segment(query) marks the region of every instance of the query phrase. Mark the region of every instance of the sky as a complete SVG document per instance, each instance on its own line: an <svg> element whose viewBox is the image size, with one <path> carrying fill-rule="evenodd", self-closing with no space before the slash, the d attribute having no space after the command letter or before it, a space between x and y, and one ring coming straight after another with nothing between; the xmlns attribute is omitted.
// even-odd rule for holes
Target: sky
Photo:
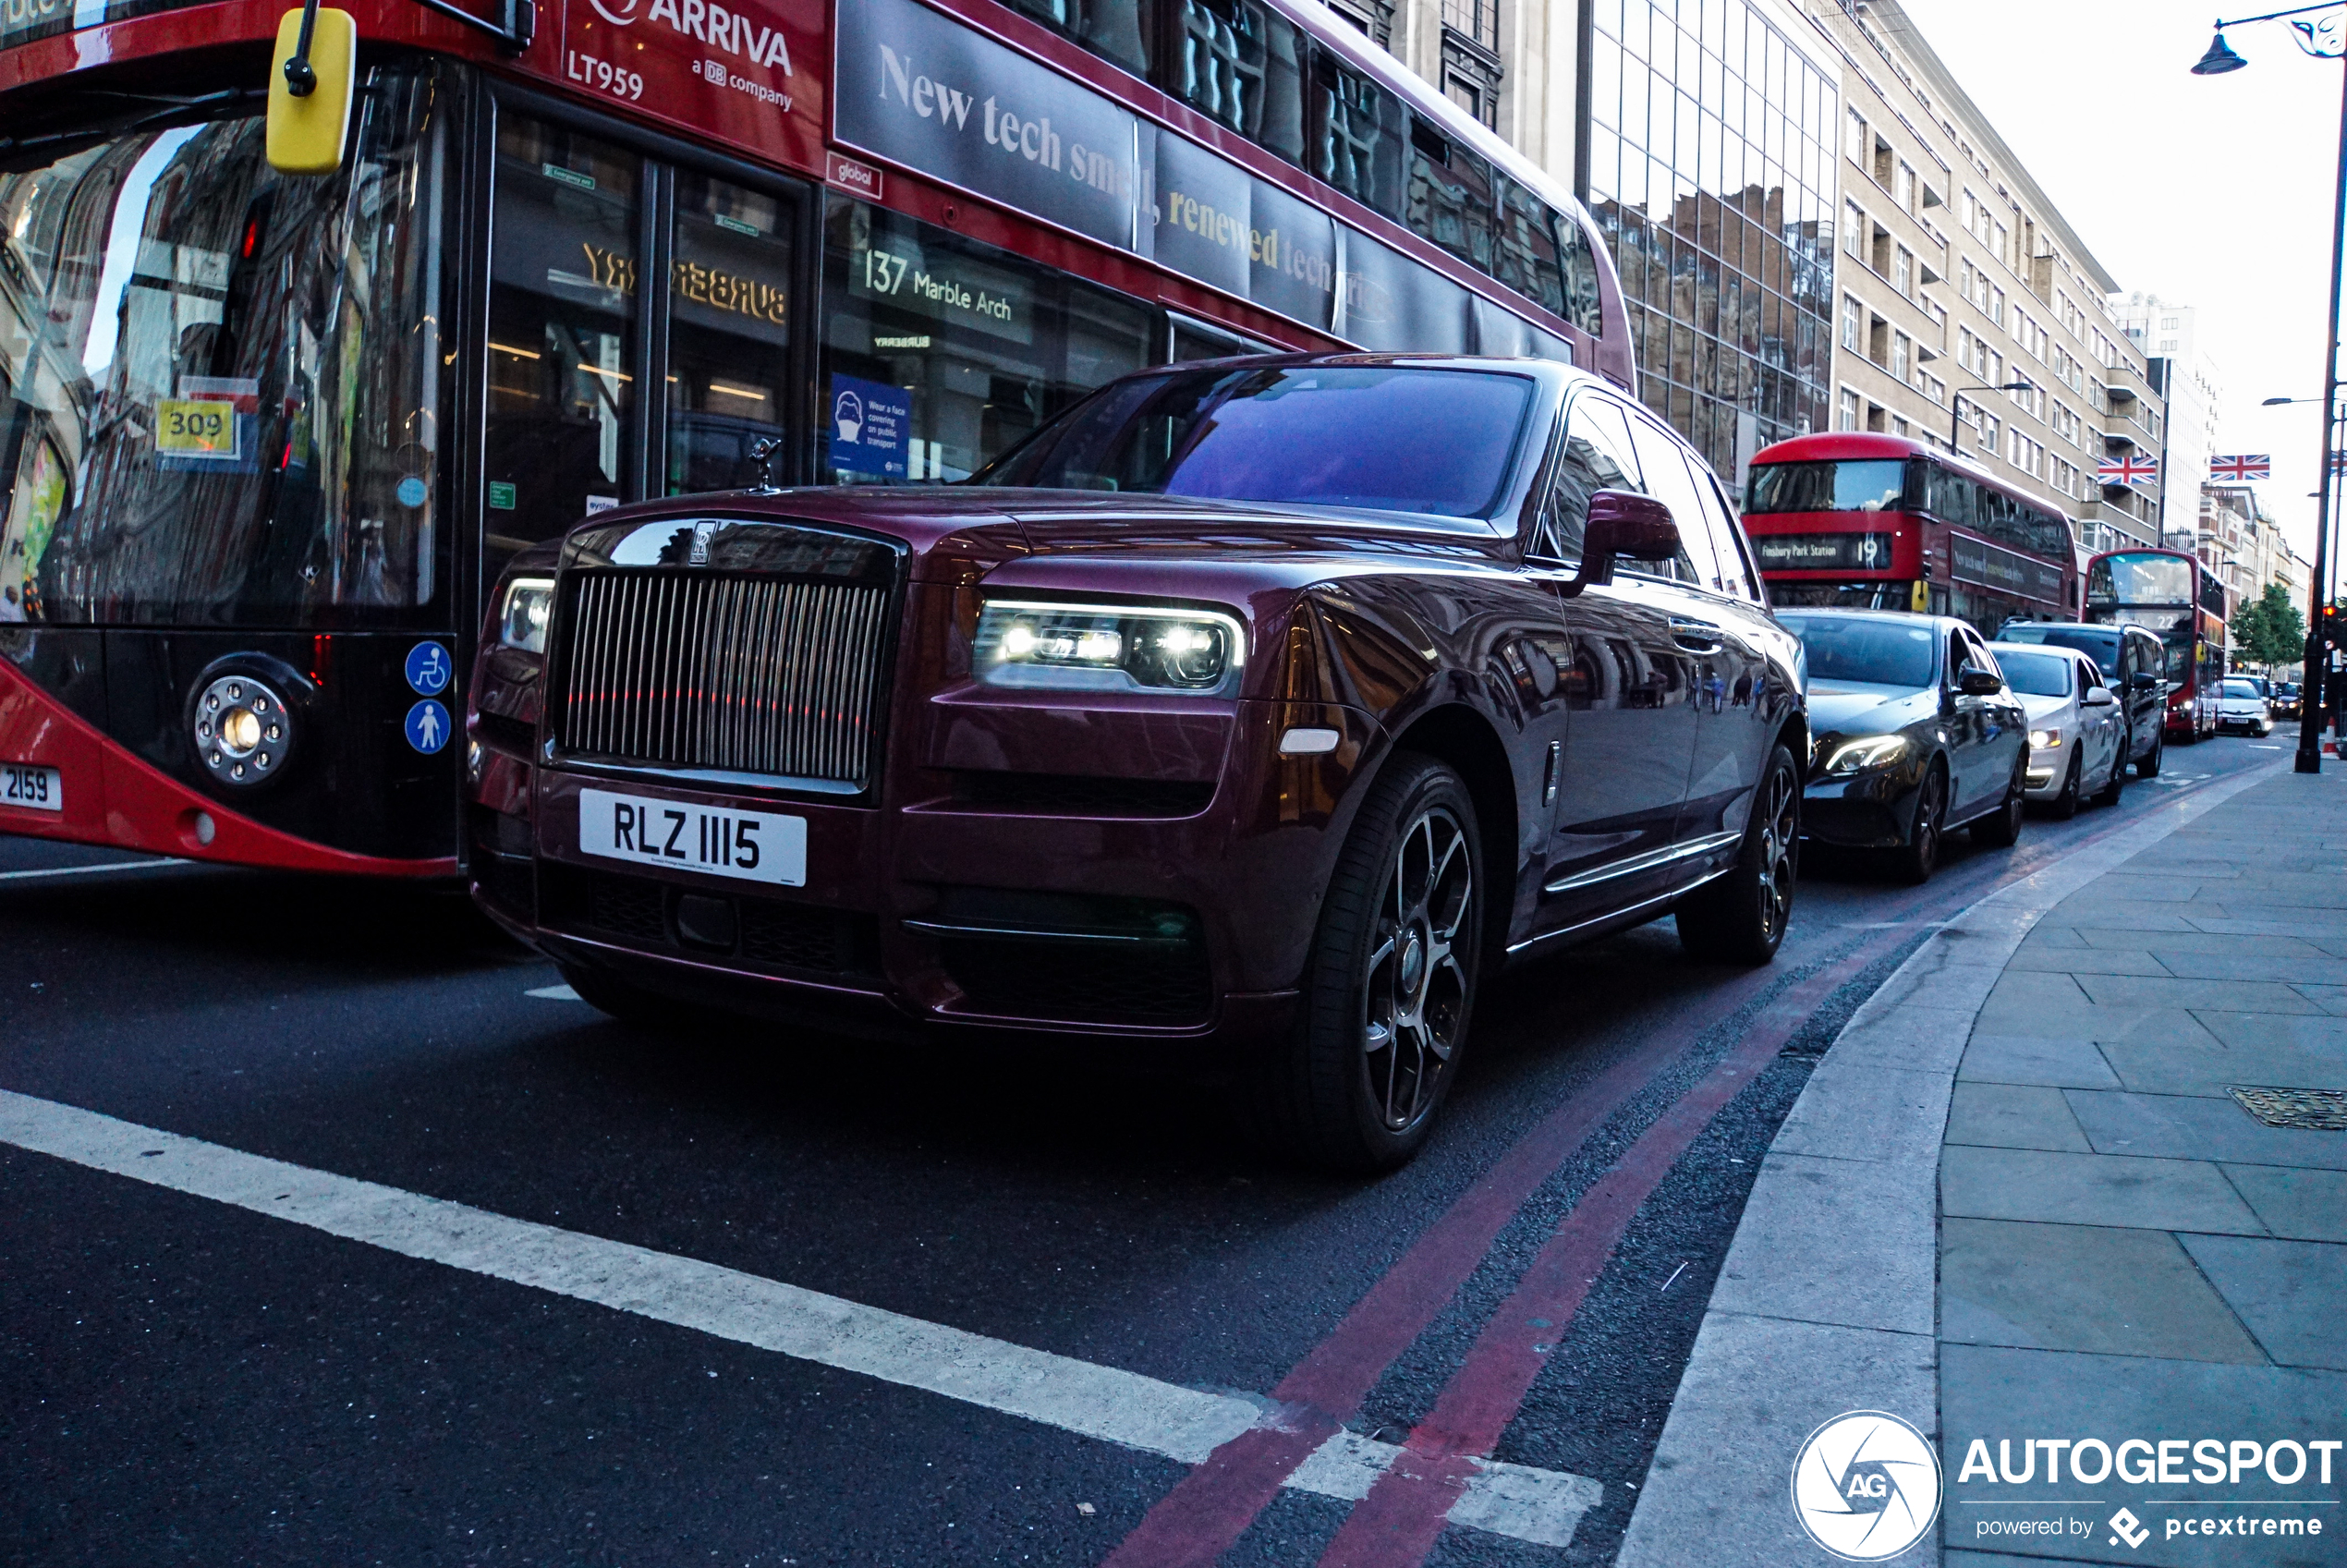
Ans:
<svg viewBox="0 0 2347 1568"><path fill-rule="evenodd" d="M2139 290L2199 309L2200 350L2215 362L2221 389L2218 451L2272 454L2275 478L2258 494L2303 555L2312 556L2320 433L2318 407L2261 408L2266 396L2320 397L2342 67L2303 55L2284 21L2228 29L2226 40L2249 67L2212 79L2189 74L2211 40L2212 7L2176 0L1900 0L1911 19L2123 294ZM2243 14L2280 8L2288 0L2271 0Z"/></svg>

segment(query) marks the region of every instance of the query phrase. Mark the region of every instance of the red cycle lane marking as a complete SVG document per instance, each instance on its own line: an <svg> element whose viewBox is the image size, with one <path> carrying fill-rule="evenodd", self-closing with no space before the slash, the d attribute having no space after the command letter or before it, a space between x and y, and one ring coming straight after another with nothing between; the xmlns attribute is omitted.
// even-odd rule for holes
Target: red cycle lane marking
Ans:
<svg viewBox="0 0 2347 1568"><path fill-rule="evenodd" d="M1573 1318L1645 1201L1721 1108L1733 1100L1841 982L1817 990L1818 983L1865 966L1864 951L1788 991L1762 1014L1730 1056L1662 1115L1575 1206L1522 1276L1514 1292L1490 1317L1474 1347L1397 1457L1354 1509L1320 1560L1321 1568L1419 1568L1480 1458L1494 1450L1543 1366L1548 1353L1563 1343ZM2005 859L1990 891L2030 875L2058 856L2049 849L2017 865ZM2061 853L2075 852L2149 818L2150 814L2069 841ZM1924 887L1898 902L1901 909L1919 907L1934 891Z"/></svg>
<svg viewBox="0 0 2347 1568"><path fill-rule="evenodd" d="M1256 1428L1225 1444L1167 1493L1107 1560L1103 1568L1205 1568L1226 1551L1275 1496L1293 1470L1356 1413L1388 1367L1419 1336L1483 1259L1501 1231L1543 1182L1581 1147L1587 1136L1689 1044L1684 1034L1660 1035L1622 1058L1542 1121L1426 1232L1271 1393L1287 1408L1279 1421ZM1761 1015L1764 1021L1792 1004L1798 1015L1785 1031L1903 936L1893 933L1859 942L1849 954L1790 991ZM1768 971L1757 971L1724 989L1748 994L1769 984ZM1731 1013L1744 998L1721 997Z"/></svg>
<svg viewBox="0 0 2347 1568"><path fill-rule="evenodd" d="M1377 1380L1452 1298L1531 1193L1681 1047L1658 1038L1625 1056L1539 1124L1421 1236L1272 1393L1287 1407L1279 1417L1225 1444L1167 1493L1104 1562L1104 1568L1207 1568L1236 1541L1300 1464L1357 1411ZM1768 1009L1723 1066L1775 1054L1823 1001L1912 933L1891 932L1863 941ZM1909 915L1958 892L1957 909L2058 857L2054 851L1967 864L1954 879L1898 896L1884 913ZM1729 1013L1769 982L1766 970L1722 989ZM1663 1118L1667 1123L1709 1085L1723 1084L1731 1100L1749 1077L1723 1078L1717 1069ZM2065 845L2064 855L2145 819L2111 823ZM1629 1221L1625 1213L1597 1256L1600 1266ZM1550 1317L1548 1343L1561 1343L1565 1322L1543 1312L1524 1315ZM1424 1469L1408 1446L1395 1468ZM1622 1166L1582 1200L1586 1206Z"/></svg>
<svg viewBox="0 0 2347 1568"><path fill-rule="evenodd" d="M1824 1002L1875 955L1862 951L1795 987L1762 1013L1733 1051L1665 1112L1581 1198L1527 1268L1511 1296L1494 1313L1426 1420L1414 1429L1400 1458L1378 1477L1365 1500L1356 1506L1320 1560L1323 1568L1414 1568L1426 1557L1480 1457L1490 1454L1645 1200L1719 1112L1750 1084Z"/></svg>

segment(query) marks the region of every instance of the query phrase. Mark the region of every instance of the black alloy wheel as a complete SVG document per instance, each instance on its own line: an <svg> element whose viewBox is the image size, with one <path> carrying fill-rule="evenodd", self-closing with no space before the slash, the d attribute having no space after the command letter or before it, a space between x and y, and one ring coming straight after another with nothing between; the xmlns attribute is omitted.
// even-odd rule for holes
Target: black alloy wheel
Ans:
<svg viewBox="0 0 2347 1568"><path fill-rule="evenodd" d="M2015 764L2005 796L1996 811L1973 822L1969 829L1974 843L1987 847L2004 848L2016 845L2022 830L2025 804L2027 752L2025 748Z"/></svg>
<svg viewBox="0 0 2347 1568"><path fill-rule="evenodd" d="M2083 784L2083 753L2073 748L2062 788L2049 807L2050 814L2057 820L2066 820L2074 819L2079 809Z"/></svg>
<svg viewBox="0 0 2347 1568"><path fill-rule="evenodd" d="M1255 1120L1275 1151L1323 1170L1370 1174L1396 1168L1417 1153L1457 1073L1477 989L1482 941L1479 857L1473 803L1458 773L1434 758L1404 754L1371 787L1332 875L1306 975L1307 998L1297 1036L1256 1088Z"/></svg>
<svg viewBox="0 0 2347 1568"><path fill-rule="evenodd" d="M1918 789L1915 811L1904 845L1890 853L1892 870L1901 880L1915 885L1927 882L1937 869L1940 857L1948 795L1947 776L1942 764L1936 760L1928 764L1922 786Z"/></svg>
<svg viewBox="0 0 2347 1568"><path fill-rule="evenodd" d="M2156 735L2153 748L2147 755L2135 763L2138 778L2150 779L2159 776L2164 758L2165 728L2164 722Z"/></svg>
<svg viewBox="0 0 2347 1568"><path fill-rule="evenodd" d="M2115 754L2110 775L2103 788L2093 797L2096 804L2102 807L2113 807L2120 804L2125 782L2128 765L2127 746L2123 738L2114 748Z"/></svg>
<svg viewBox="0 0 2347 1568"><path fill-rule="evenodd" d="M1798 872L1801 787L1792 751L1782 744L1773 748L1755 795L1753 811L1734 868L1691 893L1676 908L1676 923L1683 945L1696 957L1718 962L1759 965L1772 960L1789 922Z"/></svg>

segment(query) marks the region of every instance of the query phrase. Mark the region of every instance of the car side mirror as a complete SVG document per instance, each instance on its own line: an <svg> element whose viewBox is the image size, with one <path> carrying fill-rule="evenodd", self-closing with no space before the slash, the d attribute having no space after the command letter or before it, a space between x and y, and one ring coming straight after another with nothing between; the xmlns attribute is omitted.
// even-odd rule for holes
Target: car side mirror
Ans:
<svg viewBox="0 0 2347 1568"><path fill-rule="evenodd" d="M1599 490L1589 496L1579 573L1561 590L1569 598L1589 586L1610 583L1616 557L1643 561L1666 561L1676 557L1681 546L1679 531L1667 504L1652 497L1626 491Z"/></svg>
<svg viewBox="0 0 2347 1568"><path fill-rule="evenodd" d="M1958 690L1964 695L1976 696L1993 696L2003 689L2004 682L1996 674L1968 663L1958 673Z"/></svg>
<svg viewBox="0 0 2347 1568"><path fill-rule="evenodd" d="M2131 676L2129 684L2131 690L2141 691L2148 691L2157 690L2161 677L2150 673L2139 672Z"/></svg>
<svg viewBox="0 0 2347 1568"><path fill-rule="evenodd" d="M2106 688L2098 687L2087 691L2082 699L2082 707L2101 708L2116 705L2115 696Z"/></svg>

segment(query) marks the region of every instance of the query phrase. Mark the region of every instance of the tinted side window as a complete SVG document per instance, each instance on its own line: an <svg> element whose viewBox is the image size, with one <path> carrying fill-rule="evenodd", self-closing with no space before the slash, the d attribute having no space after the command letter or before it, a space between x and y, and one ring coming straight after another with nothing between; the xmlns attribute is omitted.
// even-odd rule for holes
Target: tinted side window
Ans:
<svg viewBox="0 0 2347 1568"><path fill-rule="evenodd" d="M1678 442L1660 427L1640 418L1633 422L1633 434L1649 492L1669 505L1680 533L1680 552L1668 575L1697 587L1712 587L1719 575L1719 566L1699 494Z"/></svg>
<svg viewBox="0 0 2347 1568"><path fill-rule="evenodd" d="M1292 21L1253 0L1184 0L1177 91L1189 104L1292 162L1302 163L1306 144L1300 33Z"/></svg>
<svg viewBox="0 0 2347 1568"><path fill-rule="evenodd" d="M1541 517L1533 553L1553 559L1577 561L1581 553L1589 496L1599 489L1641 491L1623 413L1603 396L1586 392L1574 401L1567 422L1565 438Z"/></svg>
<svg viewBox="0 0 2347 1568"><path fill-rule="evenodd" d="M1740 532L1710 473L1692 458L1690 464L1720 568L1717 582L1719 590L1735 597L1757 601L1762 598L1756 576L1752 572Z"/></svg>
<svg viewBox="0 0 2347 1568"><path fill-rule="evenodd" d="M1492 170L1483 158L1447 140L1423 122L1414 128L1405 223L1413 232L1488 273L1493 259L1493 221Z"/></svg>

